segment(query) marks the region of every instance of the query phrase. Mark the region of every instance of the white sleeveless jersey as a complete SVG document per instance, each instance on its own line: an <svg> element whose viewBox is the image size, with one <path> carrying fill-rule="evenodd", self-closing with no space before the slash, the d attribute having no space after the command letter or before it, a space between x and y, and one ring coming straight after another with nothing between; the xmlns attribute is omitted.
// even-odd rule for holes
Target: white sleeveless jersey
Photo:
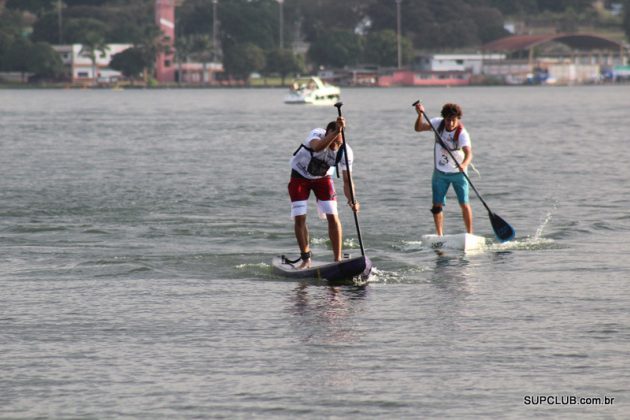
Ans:
<svg viewBox="0 0 630 420"><path fill-rule="evenodd" d="M311 152L303 147L290 159L291 168L307 179L316 179L324 177L313 176L307 171L311 158ZM330 167L325 176L330 176L334 174L337 151L327 148L319 152L313 152L312 156L326 162ZM323 139L326 133L325 129L319 128L312 130L302 144L308 148L314 139ZM347 154L350 171L352 170L353 153L350 147L346 145ZM348 170L345 163L345 159L343 155L338 165L340 171Z"/></svg>
<svg viewBox="0 0 630 420"><path fill-rule="evenodd" d="M444 129L441 136L442 141L446 145L457 160L457 162L461 164L465 157L462 148L466 146L471 147L471 139L465 127L463 127L459 135L457 143L454 140L456 130L449 132ZM440 171L446 173L458 173L459 169L447 151L436 141L434 148L434 160L435 168ZM431 118L431 123L435 129L439 132L438 128L443 119L440 117Z"/></svg>

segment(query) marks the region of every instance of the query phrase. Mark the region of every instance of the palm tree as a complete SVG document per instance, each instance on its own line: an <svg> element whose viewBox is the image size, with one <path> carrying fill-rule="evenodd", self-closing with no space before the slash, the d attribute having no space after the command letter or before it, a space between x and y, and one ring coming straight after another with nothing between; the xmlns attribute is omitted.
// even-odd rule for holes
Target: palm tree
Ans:
<svg viewBox="0 0 630 420"><path fill-rule="evenodd" d="M92 31L85 34L80 52L81 55L90 59L92 63L92 67L93 85L96 85L98 76L97 73L97 67L96 62L98 57L105 58L109 47L106 43L104 37L101 33Z"/></svg>
<svg viewBox="0 0 630 420"><path fill-rule="evenodd" d="M203 83L206 84L210 81L208 79L208 75L207 62L212 58L213 52L213 44L211 38L207 35L200 34L193 37L192 44L192 52L197 59L202 61L203 65Z"/></svg>
<svg viewBox="0 0 630 420"><path fill-rule="evenodd" d="M181 63L186 62L190 59L202 61L203 66L203 77L202 81L205 85L209 82L208 77L207 62L212 59L213 52L212 41L208 35L202 34L195 34L191 35L177 37L175 44L175 54L180 76L181 74Z"/></svg>
<svg viewBox="0 0 630 420"><path fill-rule="evenodd" d="M149 75L153 75L155 69L156 59L159 52L170 52L171 48L169 44L169 40L156 25L147 25L141 29L141 34L134 44L134 47L141 51L144 63L145 63L144 77L145 85L148 81Z"/></svg>
<svg viewBox="0 0 630 420"><path fill-rule="evenodd" d="M182 67L181 65L183 61L187 62L189 58L191 51L192 42L190 37L178 36L175 41L175 58L177 65L177 73L178 75L177 80L178 84L182 84Z"/></svg>

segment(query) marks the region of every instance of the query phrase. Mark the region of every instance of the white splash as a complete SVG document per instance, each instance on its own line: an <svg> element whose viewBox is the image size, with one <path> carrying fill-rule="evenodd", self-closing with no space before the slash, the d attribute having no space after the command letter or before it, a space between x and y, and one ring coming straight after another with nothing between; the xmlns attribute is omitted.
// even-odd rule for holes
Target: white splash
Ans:
<svg viewBox="0 0 630 420"><path fill-rule="evenodd" d="M551 210L548 212L543 221L536 231L532 239L533 241L537 241L541 239L543 235L544 230L546 227L550 222L552 220L553 214L557 209L557 201L553 206Z"/></svg>

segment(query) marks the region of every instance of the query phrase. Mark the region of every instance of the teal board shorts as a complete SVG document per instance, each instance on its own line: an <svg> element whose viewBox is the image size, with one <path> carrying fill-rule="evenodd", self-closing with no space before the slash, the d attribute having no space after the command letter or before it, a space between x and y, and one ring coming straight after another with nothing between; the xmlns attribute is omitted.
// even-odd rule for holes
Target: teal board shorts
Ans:
<svg viewBox="0 0 630 420"><path fill-rule="evenodd" d="M433 203L439 205L445 205L446 201L446 194L451 184L452 184L460 204L469 204L469 184L466 178L462 172L452 173L446 173L436 170L434 170L432 178L432 185Z"/></svg>

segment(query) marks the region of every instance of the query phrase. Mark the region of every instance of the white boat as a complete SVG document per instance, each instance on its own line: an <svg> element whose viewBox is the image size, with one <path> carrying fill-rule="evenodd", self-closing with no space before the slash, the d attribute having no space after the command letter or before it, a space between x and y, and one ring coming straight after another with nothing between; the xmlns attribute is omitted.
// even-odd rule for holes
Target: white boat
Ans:
<svg viewBox="0 0 630 420"><path fill-rule="evenodd" d="M456 234L439 236L434 234L428 235L423 235L421 238L422 244L433 249L453 249L467 251L476 251L484 249L486 246L486 238L484 237L466 233Z"/></svg>
<svg viewBox="0 0 630 420"><path fill-rule="evenodd" d="M333 105L339 101L340 97L340 88L322 81L319 77L310 77L297 79L293 82L288 94L285 97L284 102L287 104L302 104L325 105Z"/></svg>

